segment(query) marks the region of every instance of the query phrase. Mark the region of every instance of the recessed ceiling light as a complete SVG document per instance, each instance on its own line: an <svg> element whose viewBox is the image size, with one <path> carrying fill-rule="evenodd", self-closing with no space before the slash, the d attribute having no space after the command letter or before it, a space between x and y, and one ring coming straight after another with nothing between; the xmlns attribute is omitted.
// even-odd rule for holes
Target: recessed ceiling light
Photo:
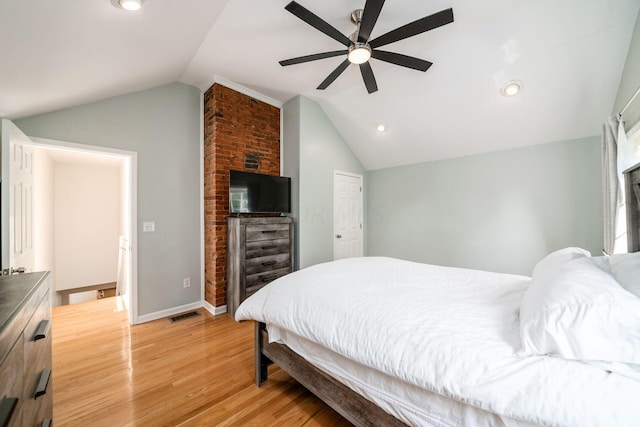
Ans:
<svg viewBox="0 0 640 427"><path fill-rule="evenodd" d="M143 1L145 0L111 0L112 5L116 6L115 7L129 11L136 11L140 9L141 9Z"/></svg>
<svg viewBox="0 0 640 427"><path fill-rule="evenodd" d="M376 129L377 129L378 132L383 132L387 129L386 128L383 124L379 124Z"/></svg>
<svg viewBox="0 0 640 427"><path fill-rule="evenodd" d="M502 86L501 92L504 96L509 97L514 96L521 92L522 88L523 88L523 84L521 81L517 80L513 80L506 83Z"/></svg>

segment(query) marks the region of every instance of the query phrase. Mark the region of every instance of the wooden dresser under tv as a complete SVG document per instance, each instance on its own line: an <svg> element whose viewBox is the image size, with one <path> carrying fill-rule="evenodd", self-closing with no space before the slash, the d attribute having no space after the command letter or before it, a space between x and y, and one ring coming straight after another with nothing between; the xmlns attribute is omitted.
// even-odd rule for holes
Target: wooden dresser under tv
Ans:
<svg viewBox="0 0 640 427"><path fill-rule="evenodd" d="M233 317L241 302L270 282L293 271L293 218L280 216L272 217L250 217L227 217L228 230L227 251L227 310Z"/></svg>

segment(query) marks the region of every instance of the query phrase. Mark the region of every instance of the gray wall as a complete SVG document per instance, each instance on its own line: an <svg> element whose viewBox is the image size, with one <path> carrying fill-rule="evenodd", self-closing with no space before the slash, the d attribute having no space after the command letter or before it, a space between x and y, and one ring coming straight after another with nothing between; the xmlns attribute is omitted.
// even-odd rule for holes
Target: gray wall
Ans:
<svg viewBox="0 0 640 427"><path fill-rule="evenodd" d="M143 91L120 96L85 105L23 119L15 122L27 135L138 152L138 186L137 191L138 237L138 316L200 301L201 293L200 160L200 90L179 82ZM156 221L156 233L142 233L142 221ZM185 277L191 277L192 287L184 289L182 284Z"/></svg>
<svg viewBox="0 0 640 427"><path fill-rule="evenodd" d="M620 111L633 95L640 87L640 12L636 22L622 76L612 114L618 114ZM636 123L640 122L640 96L638 96L633 103L624 114L625 128L628 132Z"/></svg>
<svg viewBox="0 0 640 427"><path fill-rule="evenodd" d="M602 222L599 136L461 158L379 170L369 171L368 223L369 255L384 255L435 264L528 275L537 261L551 251L568 246L580 246L598 254L602 248Z"/></svg>
<svg viewBox="0 0 640 427"><path fill-rule="evenodd" d="M291 176L297 173L299 181L298 195L299 199L298 211L295 219L298 224L298 266L302 268L319 263L333 260L333 175L335 170L364 175L365 203L367 183L366 171L326 115L318 103L304 97L296 97L284 105L284 145L285 149L283 174ZM365 254L367 245L366 237L367 231L365 227ZM299 161L296 166L296 155Z"/></svg>

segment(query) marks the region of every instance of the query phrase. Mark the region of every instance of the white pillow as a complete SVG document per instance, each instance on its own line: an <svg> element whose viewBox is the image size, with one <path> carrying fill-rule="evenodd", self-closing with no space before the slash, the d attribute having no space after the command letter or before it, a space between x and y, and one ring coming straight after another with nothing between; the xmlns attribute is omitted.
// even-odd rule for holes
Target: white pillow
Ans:
<svg viewBox="0 0 640 427"><path fill-rule="evenodd" d="M567 262L578 258L589 257L592 255L589 251L576 247L569 247L552 252L537 263L533 271L532 276L536 276L540 277L549 273L553 273L553 271Z"/></svg>
<svg viewBox="0 0 640 427"><path fill-rule="evenodd" d="M636 296L640 298L640 252L635 253L619 254L615 254L608 257L611 273L624 288Z"/></svg>
<svg viewBox="0 0 640 427"><path fill-rule="evenodd" d="M554 355L569 359L640 364L640 300L622 288L612 276L598 267L597 260L587 257L579 257L560 263L549 263L543 268L536 266L530 287L526 291L521 304L520 315L520 329L523 355Z"/></svg>

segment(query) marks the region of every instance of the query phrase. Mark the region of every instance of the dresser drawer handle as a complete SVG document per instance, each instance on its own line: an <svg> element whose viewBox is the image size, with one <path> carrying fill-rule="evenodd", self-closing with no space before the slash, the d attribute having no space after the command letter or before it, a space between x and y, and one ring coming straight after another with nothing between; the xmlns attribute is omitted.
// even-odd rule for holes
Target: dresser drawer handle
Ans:
<svg viewBox="0 0 640 427"><path fill-rule="evenodd" d="M43 420L40 426L41 427L51 427L52 423L52 420L50 419L47 419Z"/></svg>
<svg viewBox="0 0 640 427"><path fill-rule="evenodd" d="M42 320L39 325L35 333L34 337L34 341L35 341L46 338L48 332L50 328L51 324L50 320Z"/></svg>
<svg viewBox="0 0 640 427"><path fill-rule="evenodd" d="M275 233L279 231L280 230L262 230L262 233L266 233L264 234L271 233Z"/></svg>
<svg viewBox="0 0 640 427"><path fill-rule="evenodd" d="M51 375L51 371L52 370L44 368L42 372L36 388L34 399L36 399L41 396L45 394L46 394L47 389Z"/></svg>
<svg viewBox="0 0 640 427"><path fill-rule="evenodd" d="M264 266L268 266L275 265L276 263L276 261L266 261L268 262L263 262L262 265Z"/></svg>
<svg viewBox="0 0 640 427"><path fill-rule="evenodd" d="M264 250L276 249L277 247L276 245L272 245L270 246L262 246L261 249Z"/></svg>
<svg viewBox="0 0 640 427"><path fill-rule="evenodd" d="M263 283L267 283L272 281L279 277L276 275L272 275L270 276L266 276L261 278L261 280Z"/></svg>
<svg viewBox="0 0 640 427"><path fill-rule="evenodd" d="M9 425L10 420L14 410L18 402L18 398L3 398L0 402L0 427L4 427Z"/></svg>

